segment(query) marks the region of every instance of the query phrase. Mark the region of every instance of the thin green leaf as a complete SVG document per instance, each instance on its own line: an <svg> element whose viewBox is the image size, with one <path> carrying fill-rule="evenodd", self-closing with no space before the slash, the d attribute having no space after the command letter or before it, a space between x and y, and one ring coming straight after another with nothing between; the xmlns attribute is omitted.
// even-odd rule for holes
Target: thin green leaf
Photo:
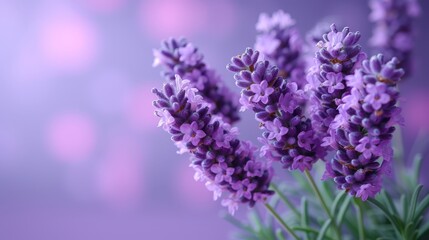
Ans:
<svg viewBox="0 0 429 240"><path fill-rule="evenodd" d="M266 228L262 229L261 230L259 233L260 239L275 240L276 240L276 238L275 233L271 230L273 229L269 229Z"/></svg>
<svg viewBox="0 0 429 240"><path fill-rule="evenodd" d="M348 192L342 191L341 193L336 196L333 202L331 209L331 215L333 215L334 216L337 211L338 204L343 200L347 193Z"/></svg>
<svg viewBox="0 0 429 240"><path fill-rule="evenodd" d="M322 188L322 194L325 200L326 198L328 203L333 201L333 198L332 193L335 192L334 187L333 189L330 185L330 181L322 181L322 185L321 190Z"/></svg>
<svg viewBox="0 0 429 240"><path fill-rule="evenodd" d="M308 227L308 203L305 197L302 197L301 202L301 226L306 227ZM310 237L308 233L305 234L305 240L310 239Z"/></svg>
<svg viewBox="0 0 429 240"><path fill-rule="evenodd" d="M408 200L405 194L402 194L400 198L400 202L402 207L402 217L403 219L407 219L408 217L408 210L407 212L408 208L409 204L408 205Z"/></svg>
<svg viewBox="0 0 429 240"><path fill-rule="evenodd" d="M252 234L256 234L256 232L249 226L244 224L235 218L233 217L229 214L225 214L223 217L224 219L236 227Z"/></svg>
<svg viewBox="0 0 429 240"><path fill-rule="evenodd" d="M382 190L381 195L383 199L388 207L390 211L393 215L399 215L399 214L396 207L393 202L392 198L390 194L384 190Z"/></svg>
<svg viewBox="0 0 429 240"><path fill-rule="evenodd" d="M298 232L302 232L310 234L315 234L315 235L320 233L320 230L318 230L308 227L293 227L293 230ZM334 240L333 238L329 236L325 236L325 239L328 240Z"/></svg>
<svg viewBox="0 0 429 240"><path fill-rule="evenodd" d="M292 175L303 188L308 192L312 192L312 188L309 184L305 178L301 173L297 171L293 171L292 174Z"/></svg>
<svg viewBox="0 0 429 240"><path fill-rule="evenodd" d="M326 235L328 229L332 222L332 218L331 220L330 218L326 220L322 226L322 227L319 232L317 236L317 240L321 240L326 239L325 236L326 238L325 234Z"/></svg>
<svg viewBox="0 0 429 240"><path fill-rule="evenodd" d="M410 222L415 219L414 218L416 212L416 208L419 195L423 187L422 185L418 185L414 192L413 193L410 204L408 216L406 220L406 222Z"/></svg>
<svg viewBox="0 0 429 240"><path fill-rule="evenodd" d="M342 225L343 219L348 208L353 197L349 195L348 195L343 202L340 207L337 215L336 216L336 221L338 226Z"/></svg>
<svg viewBox="0 0 429 240"><path fill-rule="evenodd" d="M417 185L419 182L420 176L420 172L422 160L422 155L419 153L415 155L413 162L413 168L412 174L414 177L414 183Z"/></svg>
<svg viewBox="0 0 429 240"><path fill-rule="evenodd" d="M354 201L355 204L354 205L356 212L357 216L357 220L359 232L359 240L365 240L365 234L363 220L363 215L361 203L361 200L357 198L355 198Z"/></svg>
<svg viewBox="0 0 429 240"><path fill-rule="evenodd" d="M403 229L402 224L402 223L397 221L397 216L392 216L392 215L384 205L374 198L369 198L368 201L375 205L377 207L383 212L386 217L393 225L396 233L398 237L401 237L401 233Z"/></svg>
<svg viewBox="0 0 429 240"><path fill-rule="evenodd" d="M295 233L289 226L278 214L269 204L264 204L264 205L267 209L275 218L282 227L291 235L294 239L299 240L299 238Z"/></svg>
<svg viewBox="0 0 429 240"><path fill-rule="evenodd" d="M299 212L298 210L292 202L284 195L282 191L280 191L278 187L275 184L271 183L271 186L276 193L279 197L294 213L297 217L298 218L300 218L301 217Z"/></svg>
<svg viewBox="0 0 429 240"><path fill-rule="evenodd" d="M426 222L423 226L419 227L417 238L419 239L426 236L427 235L429 235L429 222Z"/></svg>
<svg viewBox="0 0 429 240"><path fill-rule="evenodd" d="M406 226L404 232L404 238L408 240L410 240L414 239L413 237L415 229L415 226L413 222L409 222Z"/></svg>
<svg viewBox="0 0 429 240"><path fill-rule="evenodd" d="M276 229L276 236L278 240L286 240L283 234L281 229L277 228L279 229Z"/></svg>
<svg viewBox="0 0 429 240"><path fill-rule="evenodd" d="M404 223L402 219L401 219L399 215L392 214L394 215L391 215L393 220L398 224L399 228L399 230L404 230L405 228L405 224L407 223Z"/></svg>
<svg viewBox="0 0 429 240"><path fill-rule="evenodd" d="M298 226L291 228L295 231L307 233L312 233L317 234L320 232L317 230L313 229L309 227L303 227Z"/></svg>
<svg viewBox="0 0 429 240"><path fill-rule="evenodd" d="M256 231L255 231L260 239L275 240L275 236L274 233L271 228L267 228L265 224L264 224L261 216L257 210L258 209L255 209L249 213L249 219L253 227Z"/></svg>
<svg viewBox="0 0 429 240"><path fill-rule="evenodd" d="M422 216L429 206L429 195L426 195L423 200L421 200L417 208L416 212L416 216Z"/></svg>
<svg viewBox="0 0 429 240"><path fill-rule="evenodd" d="M259 216L258 215L255 211L251 211L249 214L248 219L249 219L251 224L255 230L259 231L264 227L260 220Z"/></svg>

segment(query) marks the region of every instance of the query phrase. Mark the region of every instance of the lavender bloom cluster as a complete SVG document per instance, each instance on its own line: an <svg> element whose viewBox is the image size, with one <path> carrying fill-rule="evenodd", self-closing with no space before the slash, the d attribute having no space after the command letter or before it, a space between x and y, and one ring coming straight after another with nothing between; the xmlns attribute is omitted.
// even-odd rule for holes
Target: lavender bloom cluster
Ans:
<svg viewBox="0 0 429 240"><path fill-rule="evenodd" d="M332 23L330 32L323 35L323 40L317 44L319 49L316 53L316 65L310 68L307 78L308 84L306 87L307 90L311 90L313 94L310 98L310 113L312 121L312 125L321 138L328 137L331 123L338 114L338 107L341 103L342 96L349 94L350 90L346 83L345 77L354 73L355 69L360 67L361 61L367 56L361 51L361 47L358 43L360 36L360 32L352 32L346 27L341 32L337 30L336 25ZM329 138L324 138L324 145L329 145Z"/></svg>
<svg viewBox="0 0 429 240"><path fill-rule="evenodd" d="M218 74L212 69L208 67L204 61L203 56L193 44L182 38L182 39L177 40L173 38L163 42L160 49L155 49L153 52L155 57L154 66L162 65L166 68L163 74L168 80L175 81L175 75L178 75L184 79L188 79L193 87L197 88L199 93L210 105L210 111L214 114L221 115L227 123L233 123L239 120L237 96L226 87Z"/></svg>
<svg viewBox="0 0 429 240"><path fill-rule="evenodd" d="M259 51L264 57L279 68L279 74L283 77L289 77L291 81L296 82L301 88L305 83L305 62L302 57L303 42L297 28L295 26L295 20L293 20L289 14L285 13L281 10L277 10L271 17L265 13L260 14L256 27L258 33L255 45L255 49Z"/></svg>
<svg viewBox="0 0 429 240"><path fill-rule="evenodd" d="M339 112L332 124L335 130L332 136L333 141L331 145L336 151L334 158L326 163L325 178L333 178L339 189L347 191L352 195L365 200L369 197L374 197L381 189L381 176L390 170L391 161L393 152L391 145L392 134L396 128L392 125L400 123L400 110L396 105L399 94L396 84L404 74L403 70L398 67L399 61L395 58L387 62L381 54L363 62L363 66L352 75L347 77L348 84L351 88L351 94L342 98L342 103L339 107Z"/></svg>
<svg viewBox="0 0 429 240"><path fill-rule="evenodd" d="M370 0L370 6L372 11L369 19L375 23L373 34L373 36L370 40L371 45L377 48L377 51L381 51L387 58L397 57L400 62L400 67L406 70L407 75L412 72L412 67L411 56L413 45L413 39L412 22L420 13L420 8L417 0Z"/></svg>
<svg viewBox="0 0 429 240"><path fill-rule="evenodd" d="M240 202L252 206L257 202L264 202L273 192L268 188L273 174L271 161L280 162L285 169L308 171L318 159L326 160L324 179L333 179L338 188L364 200L375 196L381 189L382 176L389 172L393 153L391 140L396 124L401 123L400 108L396 106L399 95L396 85L404 75L402 54L397 58L391 58L389 53L386 59L381 55L372 56L369 60L359 44L360 32L352 32L346 27L338 31L335 24L330 25L329 30L322 23L307 39L317 47L313 64L306 60L302 41L295 26L295 21L283 11L279 11L270 16L262 13L256 27L259 32L254 49L248 47L243 54L232 58L226 69L234 73L236 84L241 90L239 101L242 110L252 110L262 132L260 154L266 161L257 161L254 154L258 149L248 142L238 140L238 129L230 125L238 120L238 103L213 70L207 67L202 56L192 44L183 39L165 41L160 49L154 51L156 65L163 65L166 70L163 75L169 80L162 90L153 90L158 98L154 103L156 114L161 118L159 126L171 134L172 139L179 148L179 153L189 153L196 173L195 178L206 183L207 188L213 192L215 200L225 193L222 203L233 214ZM410 7L413 0L372 0L372 5L379 9L372 13L373 19L384 21L383 26L388 27L387 19L400 14L391 8L397 3L407 2L408 12L415 8ZM399 19L397 28L407 33L401 24L407 21ZM324 159L330 150L334 150L332 159ZM306 65L311 65L305 78Z"/></svg>
<svg viewBox="0 0 429 240"><path fill-rule="evenodd" d="M192 158L191 166L196 170L195 180L204 181L208 189L213 191L215 200L225 193L230 194L222 200L222 205L227 206L232 215L238 207L238 203L246 203L252 206L257 202L264 202L273 192L268 190L272 175L272 168L267 164L256 161L254 156L255 148L248 142L240 141L237 137L237 129L232 127L220 118L209 113L209 104L199 95L199 91L193 87L190 81L181 79L177 74L175 81L165 84L162 91L156 89L152 91L159 97L153 104L157 109L156 114L161 117L160 124L164 129L172 135L172 140L181 148L182 152L187 152L191 154Z"/></svg>
<svg viewBox="0 0 429 240"><path fill-rule="evenodd" d="M259 56L259 52L249 48L241 55L231 59L232 63L227 65L227 69L235 73L234 77L236 81L236 85L242 88L240 101L245 109L252 109L256 115L256 119L260 122L260 126L264 131L261 140L264 144L260 152L269 160L280 161L283 165L283 167L292 170L298 169L302 171L311 169L313 164L320 158L324 157L325 153L324 149L320 145L320 140L316 137L311 125L311 121L304 116L303 106L305 102L303 91L299 89L297 83L287 80L279 75L279 69L275 66L271 65L268 61L258 61Z"/></svg>

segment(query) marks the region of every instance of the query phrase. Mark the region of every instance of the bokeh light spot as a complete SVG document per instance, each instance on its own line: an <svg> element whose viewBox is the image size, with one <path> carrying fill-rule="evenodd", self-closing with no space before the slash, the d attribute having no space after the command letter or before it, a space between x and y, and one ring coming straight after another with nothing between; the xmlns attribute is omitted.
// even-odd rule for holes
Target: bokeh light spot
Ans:
<svg viewBox="0 0 429 240"><path fill-rule="evenodd" d="M78 162L87 159L94 149L96 142L96 131L95 123L87 116L81 113L63 113L52 118L48 126L47 133L47 143L48 149L57 160L65 162Z"/></svg>
<svg viewBox="0 0 429 240"><path fill-rule="evenodd" d="M193 0L149 0L144 2L143 0L140 11L140 20L144 31L153 37L158 38L166 38L172 36L189 36L199 31L204 27L207 20L206 18L208 9L201 1Z"/></svg>
<svg viewBox="0 0 429 240"><path fill-rule="evenodd" d="M50 14L42 18L41 23L38 29L38 42L40 45L40 50L42 55L51 66L59 70L80 70L90 65L95 59L99 43L95 27L92 24L89 19L67 8L59 8L58 10L49 12Z"/></svg>

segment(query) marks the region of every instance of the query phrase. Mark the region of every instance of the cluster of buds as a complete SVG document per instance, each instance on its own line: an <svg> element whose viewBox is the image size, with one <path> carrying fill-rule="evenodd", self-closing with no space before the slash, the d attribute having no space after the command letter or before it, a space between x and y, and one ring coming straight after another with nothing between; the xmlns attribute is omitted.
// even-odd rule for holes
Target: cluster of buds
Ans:
<svg viewBox="0 0 429 240"><path fill-rule="evenodd" d="M245 52L237 57L233 57L227 69L235 73L234 77L236 81L236 85L242 88L240 101L245 109L252 109L255 113L255 117L260 123L260 128L264 130L261 140L264 145L261 149L262 156L266 157L267 160L280 161L284 168L292 170L298 169L302 171L310 170L315 162L319 159L324 157L325 153L324 148L320 147L321 142L312 129L310 120L305 117L303 108L305 104L305 99L304 92L298 88L297 83L282 77L279 73L279 69L275 66L271 65L269 61L264 60L258 61L259 56L259 52L248 47Z"/></svg>
<svg viewBox="0 0 429 240"><path fill-rule="evenodd" d="M252 206L259 201L265 201L273 192L268 189L272 174L272 170L268 164L256 161L254 156L255 148L248 142L240 141L237 137L237 129L232 127L220 118L210 114L208 103L198 94L198 90L192 87L189 80L183 80L176 74L176 80L164 85L163 91L155 89L153 91L158 98L154 103L157 115L161 117L160 126L172 135L171 139L181 148L181 152L187 152L191 154L192 158L191 166L196 170L196 179L204 182L209 190L213 191L215 200L226 192L230 194L222 200L222 204L228 207L232 215L237 208L239 203L246 203Z"/></svg>
<svg viewBox="0 0 429 240"><path fill-rule="evenodd" d="M218 74L213 69L209 68L204 61L203 56L193 44L182 38L182 39L177 40L173 38L163 42L160 49L155 49L154 54L155 58L154 62L154 66L163 65L165 69L163 76L167 79L174 82L176 74L185 79L189 80L191 85L198 90L198 94L202 96L206 102L210 103L210 112L218 115L224 118L225 122L232 123L236 122L240 119L238 113L238 104L236 95L228 89Z"/></svg>
<svg viewBox="0 0 429 240"><path fill-rule="evenodd" d="M264 202L274 192L268 189L273 173L271 166L272 161L281 163L282 167L289 170L309 171L319 159L324 160L326 167L323 179L333 179L338 188L364 200L375 196L381 189L382 176L389 172L393 153L391 137L396 125L401 123L400 109L397 105L399 94L396 84L404 75L404 55L399 54L399 59L388 56L388 60L381 54L368 59L358 43L360 38L360 32L352 32L346 27L340 32L333 23L327 31L326 24L318 26L315 34L309 35L309 42L318 41L313 66L306 58L302 41L295 26L294 20L286 13L279 11L270 16L262 13L257 24L258 35L254 49L248 47L243 54L233 57L226 68L233 73L236 84L242 91L238 102L213 70L207 67L202 56L192 44L183 39L165 41L160 49L154 51L156 65L164 65L166 70L163 74L168 80L163 89L153 91L158 97L154 104L157 116L161 118L159 125L172 135L172 139L179 148L179 153L189 153L196 173L195 178L206 183L207 188L213 192L216 199L227 193L222 202L233 214L240 202L252 206L257 202ZM230 125L238 120L239 101L242 110L252 110L262 132L260 155L266 161L258 161L255 153L258 149L249 142L238 140L238 129ZM387 7L392 8L394 0L384 1L372 0L372 6L376 8L371 16L375 20L385 20L384 26L391 17L386 12ZM332 159L325 159L328 151L333 151ZM406 28L401 27L397 29L406 32ZM305 68L309 73L304 77ZM407 22L401 18L400 23Z"/></svg>

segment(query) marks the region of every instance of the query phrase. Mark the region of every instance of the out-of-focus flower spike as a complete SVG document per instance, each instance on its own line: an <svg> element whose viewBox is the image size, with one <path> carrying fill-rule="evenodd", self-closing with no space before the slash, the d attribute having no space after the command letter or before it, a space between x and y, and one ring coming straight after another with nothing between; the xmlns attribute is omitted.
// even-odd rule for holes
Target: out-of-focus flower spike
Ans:
<svg viewBox="0 0 429 240"><path fill-rule="evenodd" d="M305 84L305 61L302 55L303 49L303 41L295 25L295 20L293 20L289 14L279 10L270 16L266 13L262 13L259 18L256 28L258 32L255 45L255 49L259 51L264 57L278 67L280 76L288 77L290 81L294 81L302 88Z"/></svg>
<svg viewBox="0 0 429 240"><path fill-rule="evenodd" d="M414 19L420 15L420 7L417 0L370 0L369 3L371 10L369 18L374 24L373 35L369 43L375 48L376 52L381 52L388 58L397 57L400 62L399 66L405 70L407 76L412 74L413 68L413 63L412 54L414 42L413 25Z"/></svg>

